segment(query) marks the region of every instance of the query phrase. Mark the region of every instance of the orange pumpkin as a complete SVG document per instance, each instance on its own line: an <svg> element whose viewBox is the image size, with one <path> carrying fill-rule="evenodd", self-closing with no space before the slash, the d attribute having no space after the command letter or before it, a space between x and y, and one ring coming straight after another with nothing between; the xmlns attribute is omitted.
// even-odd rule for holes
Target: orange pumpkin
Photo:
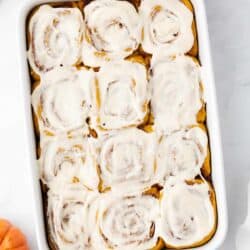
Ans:
<svg viewBox="0 0 250 250"><path fill-rule="evenodd" d="M22 232L8 221L3 219L0 219L0 250L29 250L29 249L26 238Z"/></svg>

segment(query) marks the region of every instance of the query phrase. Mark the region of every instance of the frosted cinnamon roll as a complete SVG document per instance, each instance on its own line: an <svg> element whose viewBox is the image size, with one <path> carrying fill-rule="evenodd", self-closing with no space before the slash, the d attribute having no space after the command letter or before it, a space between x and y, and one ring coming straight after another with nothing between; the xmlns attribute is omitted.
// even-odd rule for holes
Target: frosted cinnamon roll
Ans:
<svg viewBox="0 0 250 250"><path fill-rule="evenodd" d="M75 8L53 8L48 5L42 5L34 14L30 20L28 29L29 33L29 45L28 56L29 62L32 68L37 74L49 71L50 70L61 65L75 65L80 60L81 54L81 48L84 25L82 15L79 9Z"/></svg>
<svg viewBox="0 0 250 250"><path fill-rule="evenodd" d="M145 66L139 63L127 61L121 61L119 62L107 63L102 67L97 75L97 106L99 110L99 126L105 129L118 129L134 125L138 125L143 122L148 110L148 103L149 99L147 75Z"/></svg>
<svg viewBox="0 0 250 250"><path fill-rule="evenodd" d="M157 225L159 217L159 201L154 197L147 195L123 195L116 193L108 192L110 193L105 194L99 206L98 217L98 227L96 236L93 238L95 243L96 249L100 249L100 245L104 249L111 249L118 250L122 249L131 250L141 250L150 249L157 245L158 237L158 225Z"/></svg>
<svg viewBox="0 0 250 250"><path fill-rule="evenodd" d="M175 176L184 180L188 180L193 179L200 174L206 157L208 153L208 140L207 135L205 131L198 127L192 127L194 128L179 131L172 134L168 136L163 136L161 137L157 152L157 167L159 172L161 172L165 180L171 176Z"/></svg>
<svg viewBox="0 0 250 250"><path fill-rule="evenodd" d="M91 83L93 79L93 72L83 68L79 70L68 67L64 67L60 68L56 68L42 75L41 79L41 83L34 91L32 95L32 103L39 125L40 132L44 135L54 135L59 133L75 131L81 129L86 131L87 125L86 119L90 116L90 112L92 108L91 93Z"/></svg>
<svg viewBox="0 0 250 250"><path fill-rule="evenodd" d="M82 52L82 57L84 64L94 67L100 66L105 62L112 60L122 59L131 54L140 44L141 24L139 16L134 6L130 3L126 1L108 0L94 0L84 8L86 27L84 36Z"/></svg>
<svg viewBox="0 0 250 250"><path fill-rule="evenodd" d="M152 89L152 101L151 99L152 110L155 120L155 126L157 130L168 134L176 130L187 127L191 125L197 124L197 115L203 105L203 96L201 84L200 67L191 57L185 56L178 56L174 57L163 57L153 58L153 61L151 71L151 78L150 82Z"/></svg>
<svg viewBox="0 0 250 250"><path fill-rule="evenodd" d="M49 231L50 238L52 242L56 245L58 249L70 250L89 249L89 240L88 229L87 227L88 223L84 220L87 206L88 206L88 201L94 197L96 197L96 193L87 191L84 187L78 184L71 184L59 189L58 192L54 192L53 193L51 189L48 194L48 206L47 211Z"/></svg>
<svg viewBox="0 0 250 250"><path fill-rule="evenodd" d="M156 144L156 142L154 134L148 134L141 130L134 128L131 129L123 130L104 139L100 151L100 176L103 183L103 189L108 188L123 190L138 190L148 188L154 184L156 171L154 159Z"/></svg>
<svg viewBox="0 0 250 250"><path fill-rule="evenodd" d="M192 29L193 17L192 13L181 1L177 0L142 0L139 10L140 10L140 14L143 20L142 46L145 51L149 53L154 54L158 50L163 51L167 53L174 54L185 53L191 50L193 46L194 42L194 37Z"/></svg>
<svg viewBox="0 0 250 250"><path fill-rule="evenodd" d="M216 225L216 220L215 197L212 189L206 182L188 184L177 179L168 182L164 189L161 204L161 236L169 248L189 248L197 246L209 240L213 235Z"/></svg>
<svg viewBox="0 0 250 250"><path fill-rule="evenodd" d="M90 139L78 137L70 139L61 137L54 138L56 139L49 140L43 145L42 150L41 156L39 160L40 170L40 175L43 182L49 187L52 182L57 181L63 184L74 183L79 183L83 185L87 188L93 190L97 190L99 182L99 178L97 172L97 164L95 158L96 156L93 148L89 140Z"/></svg>

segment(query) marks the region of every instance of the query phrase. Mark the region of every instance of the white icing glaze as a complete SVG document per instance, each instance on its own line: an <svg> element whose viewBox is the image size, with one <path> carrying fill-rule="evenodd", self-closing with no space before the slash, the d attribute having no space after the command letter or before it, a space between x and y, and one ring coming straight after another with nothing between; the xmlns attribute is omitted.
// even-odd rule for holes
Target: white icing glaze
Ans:
<svg viewBox="0 0 250 250"><path fill-rule="evenodd" d="M49 191L48 196L48 206L47 213L48 217L49 231L53 239L57 245L59 249L68 250L91 249L89 246L89 231L88 225L84 219L86 217L86 213L89 201L94 199L97 195L96 193L87 191L84 187L79 184L72 184L61 187L57 190L54 189ZM92 223L96 222L93 218Z"/></svg>
<svg viewBox="0 0 250 250"><path fill-rule="evenodd" d="M84 217L81 219L84 221L86 230L85 231L85 236L88 240L88 242L83 249L84 250L89 250L104 249L102 244L98 244L95 240L98 236L99 238L98 222L98 218L100 205L103 201L103 197L102 193L97 195L90 195L87 200L85 208Z"/></svg>
<svg viewBox="0 0 250 250"><path fill-rule="evenodd" d="M117 129L134 125L138 125L143 122L147 112L147 104L149 99L147 75L145 66L141 64L128 61L121 61L119 62L107 63L102 67L97 75L97 79L100 98L99 118L100 122L100 126L106 129Z"/></svg>
<svg viewBox="0 0 250 250"><path fill-rule="evenodd" d="M192 30L193 15L191 11L182 3L178 0L142 0L139 10L140 10L140 14L143 20L143 33L142 46L145 51L152 54L159 50L165 53L175 54L188 52L192 47L194 42L194 38Z"/></svg>
<svg viewBox="0 0 250 250"><path fill-rule="evenodd" d="M99 178L97 172L96 152L94 150L88 138L81 138L81 137L70 139L69 138L57 137L44 143L39 161L41 177L42 181L50 187L50 184L55 181L64 184L78 182L87 187L88 189L97 190L99 182Z"/></svg>
<svg viewBox="0 0 250 250"><path fill-rule="evenodd" d="M168 245L175 247L190 246L200 241L210 233L215 225L216 215L209 196L210 188L207 183L188 185L182 180L191 179L198 175L207 154L208 141L206 133L198 127L186 129L191 125L196 124L196 115L203 105L199 67L191 58L182 55L192 48L194 41L192 30L193 15L184 4L176 0L141 0L140 17L133 5L127 1L107 0L94 0L84 8L85 24L81 12L76 8L53 8L47 5L41 6L32 17L29 24L30 41L28 55L31 68L41 76L41 82L32 95L32 103L39 125L41 136L41 156L39 160L42 180L50 189L48 193L48 223L51 236L60 250L91 250L102 249L125 250L142 250L154 248L160 235ZM146 68L143 64L122 60L137 49L143 37L142 46L145 51L152 54L150 87L148 83ZM146 133L136 128L126 128L142 124L147 113L147 106L151 97L149 87L152 92L151 104L154 117L156 133ZM155 183L161 183L164 187L160 201L149 195L140 194ZM82 137L89 131L86 120L89 116L91 125L100 132L97 139ZM98 73L83 68L79 70L71 66L82 60L88 66L101 67ZM100 178L105 193L98 192ZM100 166L100 176L97 172L97 162ZM156 137L161 137L158 147ZM179 56L168 57L171 53ZM57 135L49 138L49 134ZM144 26L142 34L142 21Z"/></svg>
<svg viewBox="0 0 250 250"><path fill-rule="evenodd" d="M175 57L165 57L153 58L152 64L150 84L152 88L152 99L151 103L155 121L155 125L157 130L168 134L174 131L197 123L197 115L203 104L202 101L202 93L200 75L200 69L199 65L195 63L191 57L185 56L179 56Z"/></svg>
<svg viewBox="0 0 250 250"><path fill-rule="evenodd" d="M53 8L48 5L42 5L35 13L32 17L29 24L30 43L29 46L28 56L31 67L38 73L45 72L54 68L60 65L73 65L79 61L81 54L81 48L84 25L82 15L79 9L75 8Z"/></svg>
<svg viewBox="0 0 250 250"><path fill-rule="evenodd" d="M39 122L40 133L44 133L45 131L49 131L54 134L80 129L86 129L87 125L86 120L90 115L90 110L92 109L91 90L91 84L93 80L93 72L85 69L78 70L74 68L63 67L61 68L56 68L42 75L40 84L34 91L32 95L32 104Z"/></svg>
<svg viewBox="0 0 250 250"><path fill-rule="evenodd" d="M115 190L138 190L148 188L155 183L155 157L156 139L154 134L149 134L135 128L130 128L132 129L123 130L116 134L114 134L103 139L103 143L101 144L100 155L100 176L103 182L104 187L110 187Z"/></svg>
<svg viewBox="0 0 250 250"><path fill-rule="evenodd" d="M159 201L153 197L148 195L142 195L138 194L134 195L126 195L119 193L114 193L110 192L103 195L98 211L98 227L93 238L95 249L133 250L140 250L151 249L157 244L158 234L157 230L159 217L160 213L159 208Z"/></svg>
<svg viewBox="0 0 250 250"><path fill-rule="evenodd" d="M186 130L182 130L174 133L168 136L164 136L161 138L157 153L157 172L164 176L164 179L168 178L171 176L175 176L182 179L187 180L193 179L200 174L200 170L203 165L205 159L207 155L208 139L205 131L198 127L196 127Z"/></svg>
<svg viewBox="0 0 250 250"><path fill-rule="evenodd" d="M97 1L93 1L84 8L84 12L86 25L86 30L83 41L82 56L83 61L87 66L97 67L108 61L113 60L122 59L131 54L138 46L140 41L141 27L139 15L134 7L131 3L125 1L109 0L99 0Z"/></svg>
<svg viewBox="0 0 250 250"><path fill-rule="evenodd" d="M206 183L189 185L177 179L174 179L167 183L164 189L161 204L161 236L167 244L173 247L188 247L202 240L212 232L216 222L215 219L216 217L214 209L210 199L210 186Z"/></svg>

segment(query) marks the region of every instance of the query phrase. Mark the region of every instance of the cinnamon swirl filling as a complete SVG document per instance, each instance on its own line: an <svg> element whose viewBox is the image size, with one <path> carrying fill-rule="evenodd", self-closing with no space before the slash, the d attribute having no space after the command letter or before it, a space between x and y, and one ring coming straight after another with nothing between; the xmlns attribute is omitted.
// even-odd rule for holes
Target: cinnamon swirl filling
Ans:
<svg viewBox="0 0 250 250"><path fill-rule="evenodd" d="M184 180L194 179L196 176L201 175L201 169L207 156L208 152L208 141L207 136L205 131L198 127L194 127L192 128L178 131L172 134L167 136L163 136L160 140L157 152L157 164L158 170L164 178L164 180L172 176L175 176Z"/></svg>
<svg viewBox="0 0 250 250"><path fill-rule="evenodd" d="M158 56L153 59L152 63L150 84L152 88L152 101L151 99L152 110L155 120L155 126L157 130L166 134L170 134L171 132L197 124L197 115L203 105L203 94L201 85L200 66L190 57L181 55L183 56L164 57Z"/></svg>
<svg viewBox="0 0 250 250"><path fill-rule="evenodd" d="M82 15L79 9L75 8L53 8L48 5L42 5L34 14L31 18L28 29L30 37L28 55L29 62L33 70L39 75L55 68L59 66L71 66L80 61L82 39L84 28L84 24Z"/></svg>
<svg viewBox="0 0 250 250"><path fill-rule="evenodd" d="M156 182L157 170L155 164L155 159L154 157L156 145L156 139L154 134L148 134L138 129L132 128L104 138L101 145L100 156L100 165L101 179L103 182L103 187L104 189L108 187L115 190L124 190L122 189L131 190L144 190L148 188Z"/></svg>
<svg viewBox="0 0 250 250"><path fill-rule="evenodd" d="M47 211L49 230L58 248L58 249L73 250L85 249L89 249L90 240L88 233L88 229L86 221L84 221L86 210L89 200L93 200L93 198L97 195L93 192L88 192L82 185L78 184L70 184L56 189L56 187L52 190L49 191L48 198L48 206Z"/></svg>
<svg viewBox="0 0 250 250"><path fill-rule="evenodd" d="M88 138L84 138L78 137L70 139L62 137L59 137L46 141L42 147L41 156L39 160L41 178L44 184L46 184L49 188L55 182L59 182L66 185L72 183L79 183L83 185L90 190L96 190L99 183L99 179L97 171L96 153Z"/></svg>
<svg viewBox="0 0 250 250"><path fill-rule="evenodd" d="M90 113L93 108L92 102L91 83L93 80L93 71L82 68L83 69L78 70L72 67L60 67L43 74L41 78L41 83L34 91L32 95L32 102L33 108L38 119L40 132L43 134L52 135L80 130L83 132L87 130L87 118L90 117Z"/></svg>
<svg viewBox="0 0 250 250"><path fill-rule="evenodd" d="M192 13L181 1L171 0L154 0L156 1L148 0L142 0L140 7L140 14L143 20L143 31L142 46L144 50L149 53L153 54L158 51L171 54L176 54L185 53L191 50L194 43L194 37L192 29L193 17Z"/></svg>
<svg viewBox="0 0 250 250"><path fill-rule="evenodd" d="M209 185L206 182L189 184L178 179L174 179L166 184L161 202L161 211L162 216L161 223L161 235L168 247L175 248L187 248L194 247L194 243L198 245L204 240L206 241L206 238L210 238L214 231L216 224L216 213L214 205L215 201L213 192Z"/></svg>
<svg viewBox="0 0 250 250"><path fill-rule="evenodd" d="M84 9L86 28L84 36L82 52L83 63L89 66L96 67L103 65L104 62L122 59L133 53L138 47L140 42L141 24L140 18L134 6L130 3L126 1L108 0L96 0L89 3Z"/></svg>
<svg viewBox="0 0 250 250"><path fill-rule="evenodd" d="M147 75L145 66L139 63L127 61L119 61L121 62L106 63L97 74L97 90L99 97L99 125L104 129L118 129L135 125L140 125L143 121L148 111L149 93L149 87L147 79Z"/></svg>
<svg viewBox="0 0 250 250"><path fill-rule="evenodd" d="M98 228L96 236L94 239L96 246L104 246L105 249L112 249L116 250L120 249L133 250L135 249L140 250L151 249L157 244L158 238L157 226L159 215L159 207L158 200L151 196L145 195L124 195L117 193L106 193L99 207L98 218Z"/></svg>

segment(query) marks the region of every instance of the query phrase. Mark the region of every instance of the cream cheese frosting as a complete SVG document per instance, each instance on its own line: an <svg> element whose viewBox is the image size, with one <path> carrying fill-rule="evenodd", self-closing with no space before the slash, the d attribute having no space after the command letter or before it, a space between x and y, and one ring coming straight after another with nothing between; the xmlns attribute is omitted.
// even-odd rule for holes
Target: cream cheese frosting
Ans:
<svg viewBox="0 0 250 250"><path fill-rule="evenodd" d="M79 137L69 139L64 137L58 137L47 141L42 147L41 156L39 160L40 169L41 177L42 181L49 187L51 187L51 182L54 186L54 182L58 182L62 184L80 183L90 190L97 190L99 182L99 178L97 172L96 153L93 146L92 146L89 138L85 138Z"/></svg>
<svg viewBox="0 0 250 250"><path fill-rule="evenodd" d="M48 194L48 204L47 213L48 219L49 231L59 249L68 250L91 249L89 246L89 231L88 225L84 219L86 215L87 208L90 200L92 200L96 197L96 193L87 191L82 185L78 184L72 184L68 185L64 185L57 190L55 189L50 190Z"/></svg>
<svg viewBox="0 0 250 250"><path fill-rule="evenodd" d="M149 87L147 79L147 75L145 66L139 63L128 61L120 61L118 62L108 63L103 66L97 74L97 86L99 94L99 125L105 129L118 129L134 125L138 125L142 123L147 113L147 105L149 101Z"/></svg>
<svg viewBox="0 0 250 250"><path fill-rule="evenodd" d="M157 156L157 169L161 174L165 180L170 177L173 176L186 180L194 179L198 175L201 173L201 169L203 165L208 152L208 140L207 135L205 131L198 127L192 127L194 128L179 131L167 136L162 136L158 148L156 158Z"/></svg>
<svg viewBox="0 0 250 250"><path fill-rule="evenodd" d="M32 95L32 102L33 108L38 118L40 132L44 133L48 132L54 134L58 134L80 129L86 130L87 124L86 119L90 116L90 112L92 108L91 82L93 81L93 73L91 70L87 70L83 68L78 70L72 67L58 67L42 75L40 84L34 91Z"/></svg>
<svg viewBox="0 0 250 250"><path fill-rule="evenodd" d="M133 250L135 249L140 250L151 249L157 244L158 238L157 225L159 218L160 211L159 208L159 201L155 198L149 195L135 194L124 194L117 192L114 193L110 192L104 195L99 205L98 212L97 233L93 237L95 249L100 249L100 245L102 249L127 250Z"/></svg>
<svg viewBox="0 0 250 250"><path fill-rule="evenodd" d="M106 0L95 0L91 1L81 1L77 8L52 7L46 4L36 8L28 23L28 58L31 68L32 79L40 79L33 84L32 103L34 114L39 127L39 156L40 178L47 196L46 204L49 240L56 249L72 250L138 250L171 248L176 249L191 248L210 239L216 226L217 217L215 203L215 195L213 189L203 176L209 153L208 136L205 128L197 124L199 112L205 105L201 75L201 67L196 59L186 55L193 47L195 35L192 29L194 18L192 11L180 0L152 0L130 1Z"/></svg>
<svg viewBox="0 0 250 250"><path fill-rule="evenodd" d="M28 55L29 63L34 71L39 74L50 70L61 65L66 66L75 64L80 60L82 39L84 27L83 17L79 9L75 8L54 8L47 5L42 5L33 15L29 23L29 33L30 37Z"/></svg>
<svg viewBox="0 0 250 250"><path fill-rule="evenodd" d="M155 126L158 131L168 134L174 131L193 125L197 123L197 115L203 104L203 95L201 86L200 69L199 65L190 57L182 55L183 56L165 57L156 57L152 59L150 84L152 89L152 98L151 102L152 110L155 120Z"/></svg>
<svg viewBox="0 0 250 250"><path fill-rule="evenodd" d="M178 179L174 179L166 184L161 201L161 236L168 245L175 248L188 248L194 244L204 240L208 235L212 233L216 223L216 219L215 210L211 201L210 196L211 191L209 186L206 182L193 184L188 184Z"/></svg>
<svg viewBox="0 0 250 250"><path fill-rule="evenodd" d="M100 157L99 161L100 169L100 176L103 182L103 188L109 188L117 190L139 190L148 188L156 182L156 173L155 162L156 138L154 134L148 134L141 130L134 128L124 130L105 137L102 139L103 141L100 146Z"/></svg>
<svg viewBox="0 0 250 250"><path fill-rule="evenodd" d="M123 59L132 53L139 46L141 35L141 23L140 18L134 6L130 3L125 1L109 0L98 0L90 2L84 9L84 12L86 27L83 43L82 54L82 58L85 65L96 67L100 66L107 61Z"/></svg>
<svg viewBox="0 0 250 250"><path fill-rule="evenodd" d="M181 1L173 0L142 0L139 10L140 10L140 15L143 20L143 31L142 46L145 51L152 54L159 50L171 54L175 54L184 53L188 52L192 48L194 41L194 37L192 29L193 17L192 13Z"/></svg>

